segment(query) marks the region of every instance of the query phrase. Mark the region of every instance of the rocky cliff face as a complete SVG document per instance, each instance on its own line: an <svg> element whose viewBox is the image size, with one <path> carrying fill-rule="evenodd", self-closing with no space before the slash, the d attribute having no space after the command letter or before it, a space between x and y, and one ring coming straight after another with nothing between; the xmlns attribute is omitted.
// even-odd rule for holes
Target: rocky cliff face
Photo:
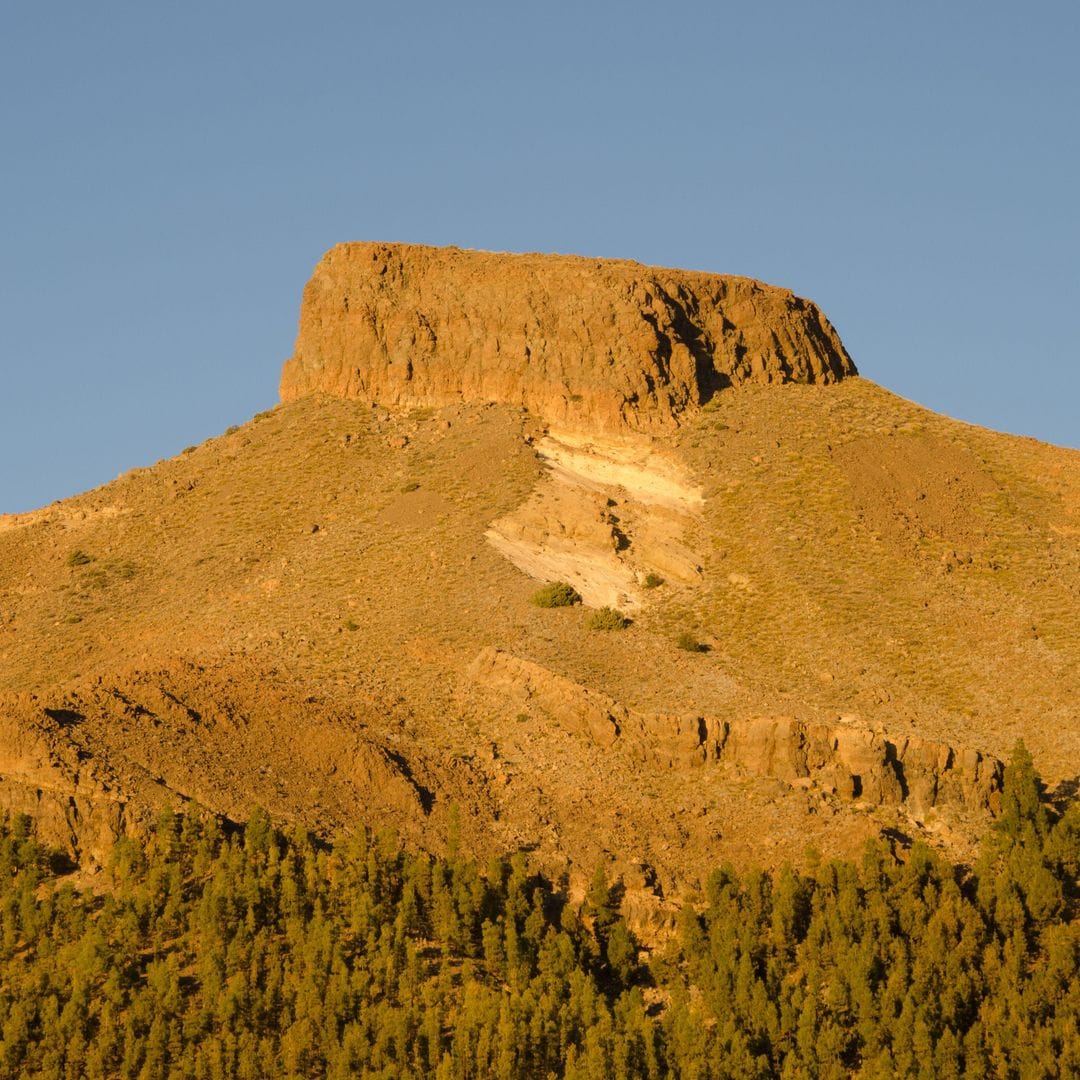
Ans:
<svg viewBox="0 0 1080 1080"><path fill-rule="evenodd" d="M787 291L746 278L647 267L631 262L548 255L515 255L382 243L353 243L336 246L321 261L305 289L295 354L284 366L280 390L285 402L315 391L386 404L442 405L459 401L490 401L523 406L562 428L664 430L726 388L745 382L830 383L856 370L833 327L814 304Z"/></svg>
<svg viewBox="0 0 1080 1080"><path fill-rule="evenodd" d="M980 811L999 809L1004 769L1001 761L970 748L957 748L912 736L893 739L858 724L805 722L791 717L734 717L727 719L692 714L664 715L639 712L531 662L488 647L473 663L472 678L522 704L533 704L569 730L580 733L606 749L616 747L663 768L679 770L712 764L729 766L759 777L771 777L791 785L820 791L852 802L901 807L913 818L920 821L930 809L946 807Z"/></svg>

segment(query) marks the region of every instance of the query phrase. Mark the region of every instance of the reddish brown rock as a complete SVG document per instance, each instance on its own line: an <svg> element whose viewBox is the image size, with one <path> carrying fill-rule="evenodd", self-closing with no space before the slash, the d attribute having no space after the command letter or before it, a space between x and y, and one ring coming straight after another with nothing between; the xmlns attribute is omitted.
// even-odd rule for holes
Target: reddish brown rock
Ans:
<svg viewBox="0 0 1080 1080"><path fill-rule="evenodd" d="M321 260L305 289L295 354L284 366L280 390L284 402L318 391L393 405L439 406L459 401L489 401L523 406L563 427L664 430L726 388L744 382L830 383L857 371L833 327L814 304L782 289L747 278L647 267L633 262L550 255L516 255L383 243L351 243L336 246Z"/></svg>

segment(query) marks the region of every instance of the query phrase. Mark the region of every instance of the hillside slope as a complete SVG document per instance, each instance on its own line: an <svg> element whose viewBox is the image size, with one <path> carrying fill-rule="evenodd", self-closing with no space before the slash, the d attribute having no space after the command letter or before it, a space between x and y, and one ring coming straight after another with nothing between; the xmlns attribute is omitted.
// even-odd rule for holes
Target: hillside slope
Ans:
<svg viewBox="0 0 1080 1080"><path fill-rule="evenodd" d="M451 831L478 857L525 846L537 865L581 888L600 862L621 878L644 921L722 862L776 864L816 846L827 854L856 854L866 836L923 837L962 856L995 805L1001 759L1021 736L1054 790L1074 792L1080 751L1080 454L959 424L850 376L835 385L743 385L717 394L665 434L558 427L536 410L482 401L410 408L310 393L188 452L32 514L0 518L0 802L38 815L49 836L92 865L120 830L141 827L160 805L190 800L237 820L257 804L327 835L359 818L397 828L409 841L441 851ZM529 603L539 583L570 580L587 604L551 611ZM610 603L633 617L625 631L589 630L589 610ZM677 647L680 634L702 644L704 652Z"/></svg>

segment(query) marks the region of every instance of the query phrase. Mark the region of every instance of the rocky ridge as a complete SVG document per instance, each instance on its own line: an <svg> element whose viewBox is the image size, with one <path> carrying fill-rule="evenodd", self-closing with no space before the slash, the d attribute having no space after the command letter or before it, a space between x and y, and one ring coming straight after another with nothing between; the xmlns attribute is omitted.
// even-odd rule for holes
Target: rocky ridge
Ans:
<svg viewBox="0 0 1080 1080"><path fill-rule="evenodd" d="M668 431L727 387L744 383L830 383L857 372L838 335L816 305L785 290L747 278L650 267L631 262L551 255L514 255L389 243L350 243L336 246L323 257L305 288L294 355L285 363L280 388L283 402L317 391L389 405L443 406L461 401L492 402L522 406L561 429Z"/></svg>

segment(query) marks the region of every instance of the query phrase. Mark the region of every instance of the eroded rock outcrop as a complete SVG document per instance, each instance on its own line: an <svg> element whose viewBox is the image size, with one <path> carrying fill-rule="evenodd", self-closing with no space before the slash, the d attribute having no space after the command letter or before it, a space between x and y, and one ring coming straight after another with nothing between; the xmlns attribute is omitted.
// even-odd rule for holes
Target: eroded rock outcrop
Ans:
<svg viewBox="0 0 1080 1080"><path fill-rule="evenodd" d="M861 725L805 721L790 717L756 717L720 718L690 714L674 715L639 712L539 665L490 647L478 655L470 672L474 681L497 690L521 704L537 707L569 730L580 732L604 748L616 747L664 768L690 768L719 763L802 787L812 787L850 801L901 807L917 820L939 805L972 810L997 810L1003 778L1003 763L974 749L959 749L916 737L892 738Z"/></svg>
<svg viewBox="0 0 1080 1080"><path fill-rule="evenodd" d="M0 810L34 816L39 837L81 862L102 864L118 836L144 831L167 804L180 811L191 804L235 821L245 820L253 806L265 806L279 821L294 818L298 806L314 809L314 819L326 833L364 812L374 821L406 826L425 817L433 796L415 780L404 757L367 736L366 724L350 711L337 708L242 657L209 667L181 661L154 671L135 670L52 694L0 694Z"/></svg>
<svg viewBox="0 0 1080 1080"><path fill-rule="evenodd" d="M550 255L515 255L385 243L351 243L336 246L320 261L304 292L296 350L284 367L280 390L285 402L315 391L385 403L439 406L459 401L491 401L525 407L562 428L664 430L729 386L747 382L830 383L856 370L839 337L816 305L788 291L747 278L647 267L633 262Z"/></svg>
<svg viewBox="0 0 1080 1080"><path fill-rule="evenodd" d="M31 694L0 696L0 811L33 817L38 837L78 861L103 864L116 839L125 834L141 832L167 800L168 793L142 770L132 769L122 780L106 761L94 757L70 736L70 728L78 724L82 717L68 708L52 707Z"/></svg>
<svg viewBox="0 0 1080 1080"><path fill-rule="evenodd" d="M921 817L931 808L942 805L956 805L972 809L998 809L1004 770L1001 761L972 749L959 749L913 736L892 738L860 725L807 722L788 717L757 717L708 723L707 757L737 765L749 771L801 785L811 784L845 798L880 805L904 806L914 817Z"/></svg>

